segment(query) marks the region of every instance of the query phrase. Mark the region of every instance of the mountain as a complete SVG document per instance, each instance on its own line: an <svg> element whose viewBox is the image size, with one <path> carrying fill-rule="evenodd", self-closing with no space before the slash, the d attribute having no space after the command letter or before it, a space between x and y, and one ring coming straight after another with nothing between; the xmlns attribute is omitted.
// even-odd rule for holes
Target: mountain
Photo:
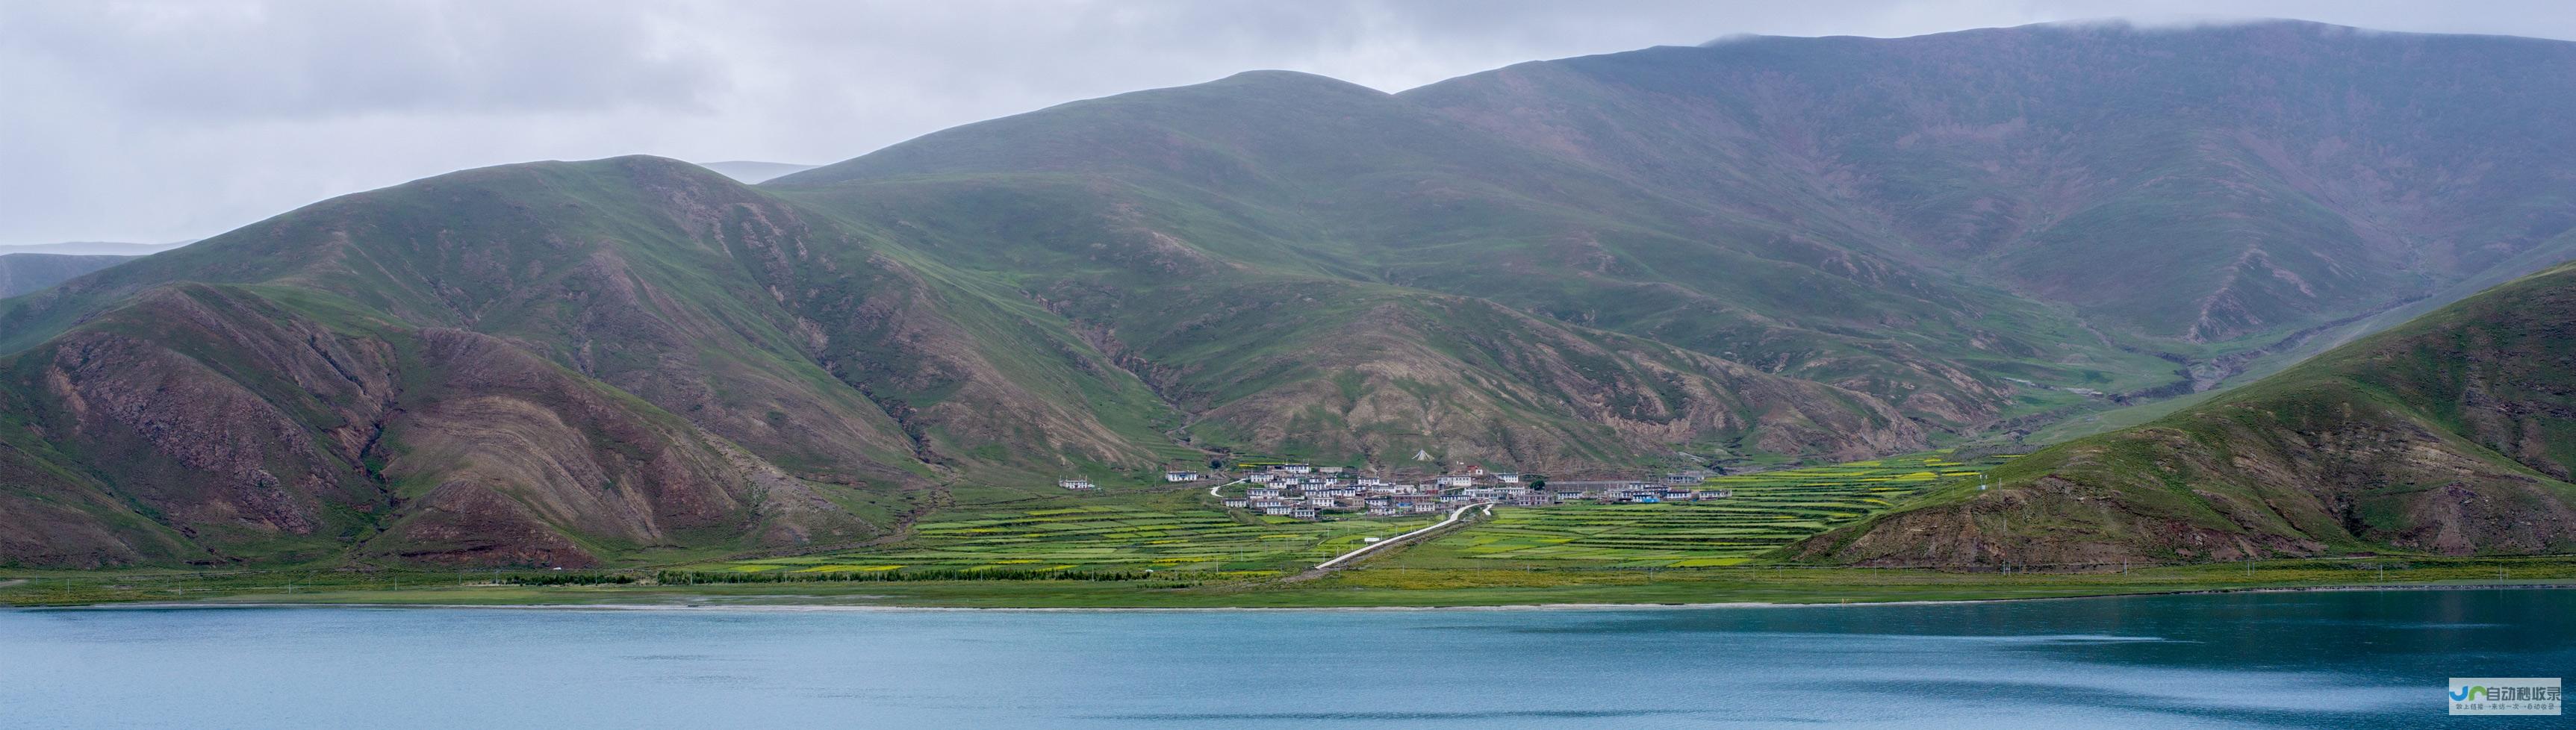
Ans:
<svg viewBox="0 0 2576 730"><path fill-rule="evenodd" d="M1668 463L1858 458L1989 439L2116 402L2189 392L2245 358L2548 260L2576 242L2564 92L2576 79L2576 43L2372 33L2298 22L2185 30L2045 25L1900 39L1764 38L1525 64L1392 94L1312 75L1272 71L1072 103L944 131L751 187L700 166L648 157L475 169L332 200L0 304L0 560L48 565L356 559L488 564L615 564L712 553L797 550L879 538L925 510L1044 493L1058 475L1145 483L1165 465L1236 453L1343 463L1393 463L1413 454L1562 475L1617 474Z"/></svg>
<svg viewBox="0 0 2576 730"><path fill-rule="evenodd" d="M2576 547L2576 350L2576 263L2500 286L2148 425L2053 446L1997 470L1995 490L1953 485L1941 498L1809 541L1803 551L1808 557L1875 564L2022 564L2185 561L2403 550L2446 554L2561 553Z"/></svg>
<svg viewBox="0 0 2576 730"><path fill-rule="evenodd" d="M1966 434L2102 405L2086 393L2159 395L2194 391L2336 325L2464 294L2462 284L2507 279L2576 254L2576 208L2567 156L2525 153L2576 146L2576 132L2544 122L2570 113L2576 43L2512 38L2374 33L2309 23L2275 22L2169 31L2110 25L2047 25L1902 38L1756 38L1524 64L1388 95L1318 77L1272 72L1072 104L951 130L769 184L783 191L974 184L986 196L1042 197L1035 186L1089 184L1105 203L1172 219L1171 235L1223 254L1340 277L1486 298L1547 317L1642 337L1895 401L1932 429Z"/></svg>
<svg viewBox="0 0 2576 730"><path fill-rule="evenodd" d="M2576 197L2564 151L2576 148L2576 130L2549 123L2576 110L2576 44L2524 38L2383 33L2310 23L2283 21L2164 30L2081 23L1975 30L1899 39L1758 37L1512 66L1408 91L1405 97L1502 136L1677 195L2069 307L2102 329L2206 343L2258 340L2381 309L2506 265L2525 272L2576 255Z"/></svg>
<svg viewBox="0 0 2576 730"><path fill-rule="evenodd" d="M1892 403L1936 429L1971 429L2021 407L2008 382L1972 369L2059 383L2142 388L2170 381L2173 364L2105 344L2051 308L1759 222L1736 218L1480 132L1403 98L1322 77L1256 71L1203 85L1126 94L953 129L764 185L790 197L866 216L955 260L1035 292L1068 317L1102 329L1149 328L1168 287L1249 276L1292 277L1478 298L1556 322L1648 339L1770 373L1834 386ZM1076 221L1108 230L995 229L986 214L1006 208L1009 223ZM1081 248L1085 236L1150 238L1134 250Z"/></svg>
<svg viewBox="0 0 2576 730"><path fill-rule="evenodd" d="M812 169L817 166L786 163L747 161L727 161L723 162L701 163L701 166L747 184L754 184L785 175Z"/></svg>
<svg viewBox="0 0 2576 730"><path fill-rule="evenodd" d="M1417 451L1538 468L1572 467L1687 445L1729 454L1753 451L1852 454L1923 441L1912 423L1889 423L1845 438L1801 424L1742 434L1763 420L1812 421L1809 415L1763 416L1726 397L1694 396L1693 370L1738 380L1768 374L1743 352L1674 346L1650 333L1603 331L1585 307L1652 308L1687 291L1646 281L1547 276L1602 266L1632 275L1651 263L1602 260L1596 238L1641 237L1639 249L1684 243L1551 198L1599 182L1581 170L1497 144L1381 92L1312 75L1258 71L1203 85L1122 95L964 127L765 184L785 197L873 221L892 236L1068 318L1190 414L1189 436L1212 444L1340 459ZM1692 263L1674 249L1664 261L1752 283L1768 273L1771 300L1838 304L1789 292L1852 292L1862 287L1802 265L1711 250L1723 259ZM1876 422L1883 395L1838 382L1801 399L1848 403ZM1786 332L1815 339L1808 346L1867 355L1832 335ZM1984 388L1953 369L1913 378ZM1847 368L1910 371L1914 365L1877 359ZM1854 318L1881 316L1943 327L1882 308ZM1535 306L1543 295L1562 301L1556 311ZM1543 386L1527 394L1504 390L1535 381ZM1534 431L1509 421L1548 420Z"/></svg>
<svg viewBox="0 0 2576 730"><path fill-rule="evenodd" d="M72 278L126 261L132 257L105 255L74 255L39 253L0 253L0 298L12 297L42 289Z"/></svg>

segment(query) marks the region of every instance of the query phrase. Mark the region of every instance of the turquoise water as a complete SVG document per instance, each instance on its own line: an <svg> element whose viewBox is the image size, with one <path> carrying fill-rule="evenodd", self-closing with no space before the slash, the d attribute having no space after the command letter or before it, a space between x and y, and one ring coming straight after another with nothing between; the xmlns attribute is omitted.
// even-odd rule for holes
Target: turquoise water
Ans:
<svg viewBox="0 0 2576 730"><path fill-rule="evenodd" d="M669 611L287 608L0 611L0 728L1293 728L1356 728L2087 727L2572 727L2569 718L2446 717L2442 697L2447 677L2576 675L2576 590L2459 590L2208 595L1942 605L1644 610L1137 612Z"/></svg>

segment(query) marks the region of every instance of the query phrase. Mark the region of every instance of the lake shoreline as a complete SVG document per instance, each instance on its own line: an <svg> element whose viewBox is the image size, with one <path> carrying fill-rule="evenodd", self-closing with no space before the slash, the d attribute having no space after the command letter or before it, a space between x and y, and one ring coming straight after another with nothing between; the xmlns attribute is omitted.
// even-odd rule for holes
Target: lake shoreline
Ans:
<svg viewBox="0 0 2576 730"><path fill-rule="evenodd" d="M2525 583L2287 586L2124 592L2069 596L2005 596L1963 599L1818 602L1739 601L1679 603L1547 603L1478 605L1360 606L1016 606L862 605L819 603L535 603L531 604L331 601L245 601L119 602L15 607L6 610L144 610L258 608L472 609L564 611L744 611L767 612L1153 612L1161 613L1236 612L1577 611L1710 610L1716 609L1955 605L2192 595L2455 590L2576 590L2576 582L2529 582Z"/></svg>
<svg viewBox="0 0 2576 730"><path fill-rule="evenodd" d="M545 574L490 580L454 572L265 571L228 574L119 573L0 576L25 581L0 590L0 605L32 607L306 604L410 606L663 607L737 607L1024 610L1146 610L1499 609L1554 610L1760 607L1806 605L1965 603L2060 598L2265 591L2454 589L2576 586L2576 555L2507 558L2414 558L2392 565L2312 560L2157 567L2126 573L1959 573L1912 569L1797 567L1671 571L1538 571L1368 566L1304 582L1264 581L1201 584L1175 581L1079 580L784 581L732 583L586 582L544 583Z"/></svg>

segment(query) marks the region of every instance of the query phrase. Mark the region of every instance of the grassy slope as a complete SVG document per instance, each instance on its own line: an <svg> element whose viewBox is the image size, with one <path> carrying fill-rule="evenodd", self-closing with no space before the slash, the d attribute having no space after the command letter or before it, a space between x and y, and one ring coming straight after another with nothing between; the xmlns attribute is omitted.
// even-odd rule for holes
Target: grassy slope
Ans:
<svg viewBox="0 0 2576 730"><path fill-rule="evenodd" d="M1324 277L1478 297L1560 321L1615 331L1881 397L1940 427L1968 427L2004 413L2044 410L2081 399L2056 394L2018 400L1989 371L2071 386L2130 388L2160 384L2172 366L2098 343L2062 310L1938 277L1793 229L1720 210L1486 135L1396 97L1300 73L1253 73L1206 84L1092 100L942 132L851 161L784 178L766 186L886 225L892 232L1038 292L1068 315L1117 326L1178 280L1216 286L1248 271L1289 279Z"/></svg>
<svg viewBox="0 0 2576 730"><path fill-rule="evenodd" d="M1996 472L2002 488L1986 493L1958 484L1918 506L1816 539L1804 551L1808 556L1879 564L2202 560L2398 549L2452 554L2562 552L2576 546L2576 486L2567 482L2576 459L2576 369L2576 266L2561 266L2479 294L2381 334L2354 342L2243 388L2145 425L2048 448Z"/></svg>

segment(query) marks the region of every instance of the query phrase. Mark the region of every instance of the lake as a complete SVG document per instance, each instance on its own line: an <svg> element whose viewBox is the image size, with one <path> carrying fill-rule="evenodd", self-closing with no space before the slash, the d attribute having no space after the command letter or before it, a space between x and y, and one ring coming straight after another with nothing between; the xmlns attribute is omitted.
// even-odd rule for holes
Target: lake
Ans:
<svg viewBox="0 0 2576 730"><path fill-rule="evenodd" d="M1152 612L255 608L0 610L0 725L12 728L1197 728L1664 728L1793 726L2038 728L2133 727L2570 727L2566 717L2447 717L2442 696L2448 676L2567 676L2576 665L2576 590L2482 590L2230 594L1923 605L1600 610L1203 611Z"/></svg>

